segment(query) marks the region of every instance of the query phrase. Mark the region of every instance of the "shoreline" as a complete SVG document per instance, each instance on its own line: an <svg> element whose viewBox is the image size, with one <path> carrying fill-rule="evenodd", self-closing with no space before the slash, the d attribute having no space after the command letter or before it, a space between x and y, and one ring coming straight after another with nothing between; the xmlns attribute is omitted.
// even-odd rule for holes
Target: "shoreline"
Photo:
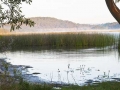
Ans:
<svg viewBox="0 0 120 90"><path fill-rule="evenodd" d="M31 32L33 31L27 32L23 32L25 31L21 32L18 30L10 32L10 31L5 32L7 31L3 32L5 30L3 29L4 30L0 29L3 31L0 31L0 35L21 35L34 34L67 34L65 33L74 34L81 33L85 34L94 33L120 33L120 30L119 29L113 30L73 30L75 29L68 31L70 30L57 30L59 31L55 30L49 30L51 31L47 30L43 31L39 31Z"/></svg>
<svg viewBox="0 0 120 90"><path fill-rule="evenodd" d="M14 77L14 72L16 69L16 73L19 75L20 72L20 76L24 79L23 80L30 82L29 81L33 83L33 82L36 83L40 83L45 81L41 81L43 80L38 78L40 77L35 76L32 74L27 74L27 72L25 72L26 69L31 68L33 67L22 65L14 65L7 61L8 58L0 58L0 74L3 74L4 76L5 72L9 73L8 76ZM6 70L6 69L6 64L8 68L8 70ZM28 81L28 79L29 79L29 80Z"/></svg>
<svg viewBox="0 0 120 90"><path fill-rule="evenodd" d="M34 68L33 67L24 65L14 65L7 61L8 60L5 60L9 58L0 58L0 75L5 75L5 70L6 72L5 67L3 64L9 65L8 66L7 74L8 73L10 73L6 76L14 77L14 71L15 69L19 76L19 72L20 73L20 77L22 77L24 81L27 81L28 83L39 84L45 84L43 83L49 84L53 84L54 86L58 85L56 86L65 85L63 86L67 85L68 85L68 84L64 82L52 81L52 82L48 80L43 79L39 77L35 74L30 73L32 74L27 74L26 70L30 68Z"/></svg>

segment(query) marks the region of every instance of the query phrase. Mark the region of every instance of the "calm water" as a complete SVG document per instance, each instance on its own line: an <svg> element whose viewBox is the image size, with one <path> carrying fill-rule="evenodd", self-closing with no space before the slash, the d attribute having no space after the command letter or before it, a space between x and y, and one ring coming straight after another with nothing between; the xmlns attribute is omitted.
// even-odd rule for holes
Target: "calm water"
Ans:
<svg viewBox="0 0 120 90"><path fill-rule="evenodd" d="M6 54L9 59L6 61L10 62L15 65L28 65L34 67L27 70L29 71L26 73L30 73L38 72L42 74L36 75L43 79L50 81L56 81L77 84L81 85L88 80L92 79L92 80L96 81L100 81L112 80L109 78L118 77L119 79L120 75L120 64L118 50L114 49L106 49L105 51L98 49L82 49L80 50L72 50L68 51L64 50L47 50L31 52L21 51L11 52L7 52Z"/></svg>

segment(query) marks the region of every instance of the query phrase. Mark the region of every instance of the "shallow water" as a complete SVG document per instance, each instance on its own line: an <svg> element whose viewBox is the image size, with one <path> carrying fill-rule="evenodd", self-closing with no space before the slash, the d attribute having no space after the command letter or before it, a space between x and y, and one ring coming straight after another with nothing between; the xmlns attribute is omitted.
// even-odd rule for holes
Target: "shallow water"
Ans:
<svg viewBox="0 0 120 90"><path fill-rule="evenodd" d="M9 62L14 65L26 65L31 66L34 68L29 68L27 72L29 74L35 73L36 72L41 74L36 75L34 76L39 76L39 78L41 78L53 82L51 81L56 81L70 83L81 85L83 85L87 80L91 80L96 81L98 82L111 80L111 78L120 78L120 63L119 54L117 49L108 49L104 50L98 49L82 49L78 50L49 50L33 51L35 52L29 51L25 51L7 52L6 54L8 59L6 60Z"/></svg>

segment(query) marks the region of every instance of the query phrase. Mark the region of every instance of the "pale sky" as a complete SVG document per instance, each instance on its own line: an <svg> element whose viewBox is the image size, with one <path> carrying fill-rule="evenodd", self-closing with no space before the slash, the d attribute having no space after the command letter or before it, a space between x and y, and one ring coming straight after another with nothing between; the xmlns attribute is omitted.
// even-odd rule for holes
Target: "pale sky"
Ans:
<svg viewBox="0 0 120 90"><path fill-rule="evenodd" d="M30 5L23 4L22 9L23 11L23 15L24 13L26 17L53 17L58 19L67 20L77 23L86 24L84 23L89 24L98 24L110 22L116 22L116 21L111 14L108 9L106 5L105 0L33 0L32 4ZM120 6L120 4L118 4L116 5Z"/></svg>

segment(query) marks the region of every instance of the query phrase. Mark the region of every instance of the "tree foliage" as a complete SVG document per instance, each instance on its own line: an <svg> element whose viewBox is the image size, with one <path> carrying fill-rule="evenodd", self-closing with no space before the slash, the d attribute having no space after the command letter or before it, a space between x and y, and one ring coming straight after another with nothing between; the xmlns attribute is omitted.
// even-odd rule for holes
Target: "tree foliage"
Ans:
<svg viewBox="0 0 120 90"><path fill-rule="evenodd" d="M25 18L24 14L23 16L22 13L21 6L19 6L23 3L30 4L32 3L32 0L0 0L0 27L4 26L6 24L10 24L11 26L11 30L10 28L11 31L16 29L20 29L22 24L25 24L31 26L29 27L34 26L35 23L29 19Z"/></svg>

